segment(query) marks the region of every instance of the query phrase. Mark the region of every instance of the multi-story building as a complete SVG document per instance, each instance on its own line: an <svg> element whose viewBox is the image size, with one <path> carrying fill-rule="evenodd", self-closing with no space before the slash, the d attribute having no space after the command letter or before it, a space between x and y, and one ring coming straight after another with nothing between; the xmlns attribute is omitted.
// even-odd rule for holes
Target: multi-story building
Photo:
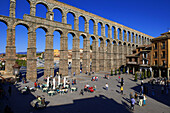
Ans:
<svg viewBox="0 0 170 113"><path fill-rule="evenodd" d="M151 64L153 72L153 76L156 77L167 77L169 79L170 63L170 31L165 33L164 33L160 36L151 40L152 44L151 60Z"/></svg>
<svg viewBox="0 0 170 113"><path fill-rule="evenodd" d="M137 47L134 51L133 49L133 54L126 56L126 63L128 71L128 72L133 74L137 71L143 72L146 71L150 71L151 69L151 64L150 66L151 62L151 45L144 45Z"/></svg>

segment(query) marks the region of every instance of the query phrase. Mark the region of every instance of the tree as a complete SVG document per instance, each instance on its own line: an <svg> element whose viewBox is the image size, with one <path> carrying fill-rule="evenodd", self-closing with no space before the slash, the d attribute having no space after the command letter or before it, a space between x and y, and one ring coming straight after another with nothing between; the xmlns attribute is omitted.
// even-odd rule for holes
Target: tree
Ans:
<svg viewBox="0 0 170 113"><path fill-rule="evenodd" d="M111 68L111 76L113 76L113 70Z"/></svg>
<svg viewBox="0 0 170 113"><path fill-rule="evenodd" d="M125 73L125 66L123 69L123 73Z"/></svg>
<svg viewBox="0 0 170 113"><path fill-rule="evenodd" d="M145 69L144 77L146 80L147 77L147 73Z"/></svg>
<svg viewBox="0 0 170 113"><path fill-rule="evenodd" d="M144 79L143 72L142 72L141 76L141 80L143 80Z"/></svg>
<svg viewBox="0 0 170 113"><path fill-rule="evenodd" d="M150 71L148 69L148 74L147 75L149 79L151 75L150 76Z"/></svg>
<svg viewBox="0 0 170 113"><path fill-rule="evenodd" d="M137 81L137 73L135 71L135 79L133 80Z"/></svg>
<svg viewBox="0 0 170 113"><path fill-rule="evenodd" d="M115 67L115 75L117 75L117 69Z"/></svg>
<svg viewBox="0 0 170 113"><path fill-rule="evenodd" d="M121 74L120 67L119 69L119 76Z"/></svg>

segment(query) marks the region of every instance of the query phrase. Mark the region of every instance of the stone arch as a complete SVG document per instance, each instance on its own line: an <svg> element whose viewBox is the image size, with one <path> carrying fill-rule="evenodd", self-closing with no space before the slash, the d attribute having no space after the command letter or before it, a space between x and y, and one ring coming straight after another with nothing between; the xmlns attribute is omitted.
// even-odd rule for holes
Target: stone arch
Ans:
<svg viewBox="0 0 170 113"><path fill-rule="evenodd" d="M119 45L118 44L116 40L113 40L113 44L115 45Z"/></svg>
<svg viewBox="0 0 170 113"><path fill-rule="evenodd" d="M62 37L63 33L63 30L59 28L54 28L56 29L53 29L52 33L55 33L53 32L58 31Z"/></svg>
<svg viewBox="0 0 170 113"><path fill-rule="evenodd" d="M35 28L36 31L38 28L42 28L47 34L48 30L48 27L43 25L37 25Z"/></svg>
<svg viewBox="0 0 170 113"><path fill-rule="evenodd" d="M106 23L105 26L105 36L110 38L109 35L109 31L110 33L109 28L110 30L110 25Z"/></svg>
<svg viewBox="0 0 170 113"><path fill-rule="evenodd" d="M29 23L22 21L17 21L19 22L15 22L13 26L13 29L15 29L17 25L22 25L26 27L29 32Z"/></svg>
<svg viewBox="0 0 170 113"><path fill-rule="evenodd" d="M97 40L97 38L93 35L89 36L94 40Z"/></svg>
<svg viewBox="0 0 170 113"><path fill-rule="evenodd" d="M86 32L86 26L87 20L85 16L83 15L79 15L78 18L78 23L79 23L78 27L79 27L78 31L81 31Z"/></svg>
<svg viewBox="0 0 170 113"><path fill-rule="evenodd" d="M117 30L117 35L118 39L117 37L118 40L122 40L123 36L122 38L122 28L119 27Z"/></svg>
<svg viewBox="0 0 170 113"><path fill-rule="evenodd" d="M123 41L127 41L127 33L125 29L123 29Z"/></svg>
<svg viewBox="0 0 170 113"><path fill-rule="evenodd" d="M89 34L97 34L97 26L96 26L96 22L95 19L92 18L89 19L88 23L89 23ZM91 23L91 22L93 22ZM93 24L91 25L91 24ZM92 29L92 30L91 30Z"/></svg>
<svg viewBox="0 0 170 113"><path fill-rule="evenodd" d="M84 33L80 33L79 37L82 36L84 40L85 39L87 38L87 35Z"/></svg>
<svg viewBox="0 0 170 113"><path fill-rule="evenodd" d="M132 44L130 43L126 44L129 46L127 47L132 47Z"/></svg>
<svg viewBox="0 0 170 113"><path fill-rule="evenodd" d="M123 42L122 41L118 41L118 45L123 45Z"/></svg>
<svg viewBox="0 0 170 113"><path fill-rule="evenodd" d="M68 10L66 13L67 16L69 12L70 13L74 16L74 19L76 17L76 13L74 11Z"/></svg>
<svg viewBox="0 0 170 113"><path fill-rule="evenodd" d="M100 21L97 23L97 26L98 26L97 28L98 28L98 34L97 34L99 36L101 35L102 37L103 33L102 32L104 32L104 29L103 29L104 28L104 24ZM101 26L101 28L99 28ZM100 25L100 26L99 25Z"/></svg>
<svg viewBox="0 0 170 113"><path fill-rule="evenodd" d="M47 8L47 12L48 12L50 8L49 7L48 3L47 3L44 1L38 1L35 3L35 7L37 4L42 4L43 5Z"/></svg>
<svg viewBox="0 0 170 113"><path fill-rule="evenodd" d="M76 32L72 31L68 31L66 34L67 37L69 33L73 36L74 39L75 37L78 38Z"/></svg>
<svg viewBox="0 0 170 113"><path fill-rule="evenodd" d="M53 12L55 10L53 9L57 9L61 12L62 16L64 13L63 9L58 7L59 6L54 6L52 9Z"/></svg>
<svg viewBox="0 0 170 113"><path fill-rule="evenodd" d="M4 19L0 19L0 21L4 23L5 25L6 23L7 29L9 25L8 22Z"/></svg>
<svg viewBox="0 0 170 113"><path fill-rule="evenodd" d="M124 43L122 44L126 46L128 44L126 42L122 42Z"/></svg>

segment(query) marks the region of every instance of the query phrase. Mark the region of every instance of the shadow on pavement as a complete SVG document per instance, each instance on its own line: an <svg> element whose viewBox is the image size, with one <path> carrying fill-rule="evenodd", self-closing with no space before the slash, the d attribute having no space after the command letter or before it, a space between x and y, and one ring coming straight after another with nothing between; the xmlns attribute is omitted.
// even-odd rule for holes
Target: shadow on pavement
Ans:
<svg viewBox="0 0 170 113"><path fill-rule="evenodd" d="M155 99L155 100L160 102L168 106L170 106L170 91L167 95L165 90L163 95L162 93L161 95L161 86L160 85L156 85L152 86L152 85L148 83L144 83L144 86L147 87L148 91L148 93L146 95L153 99ZM141 85L139 84L137 84L137 86L130 88L132 89L139 93L140 93ZM153 90L155 94L153 97L152 92ZM151 88L154 87L154 90Z"/></svg>

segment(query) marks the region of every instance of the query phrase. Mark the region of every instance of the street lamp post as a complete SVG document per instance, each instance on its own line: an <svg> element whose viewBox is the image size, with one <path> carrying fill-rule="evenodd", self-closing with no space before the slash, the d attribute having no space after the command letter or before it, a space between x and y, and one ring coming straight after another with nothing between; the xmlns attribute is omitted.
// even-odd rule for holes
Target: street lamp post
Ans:
<svg viewBox="0 0 170 113"><path fill-rule="evenodd" d="M5 70L5 61L2 61L2 70Z"/></svg>

